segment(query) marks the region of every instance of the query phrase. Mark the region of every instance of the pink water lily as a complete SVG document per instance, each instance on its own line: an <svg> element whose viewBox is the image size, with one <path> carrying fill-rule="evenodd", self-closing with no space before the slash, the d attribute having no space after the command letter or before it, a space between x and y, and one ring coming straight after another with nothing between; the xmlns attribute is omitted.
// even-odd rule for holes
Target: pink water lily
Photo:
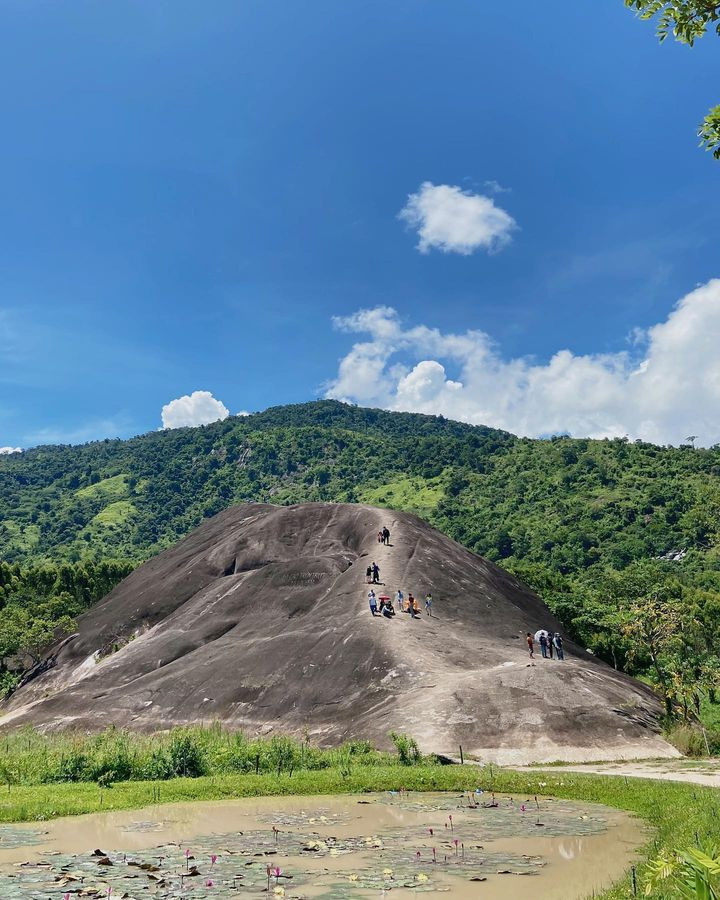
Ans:
<svg viewBox="0 0 720 900"><path fill-rule="evenodd" d="M214 866L218 858L216 854L212 854L211 857L211 866Z"/></svg>

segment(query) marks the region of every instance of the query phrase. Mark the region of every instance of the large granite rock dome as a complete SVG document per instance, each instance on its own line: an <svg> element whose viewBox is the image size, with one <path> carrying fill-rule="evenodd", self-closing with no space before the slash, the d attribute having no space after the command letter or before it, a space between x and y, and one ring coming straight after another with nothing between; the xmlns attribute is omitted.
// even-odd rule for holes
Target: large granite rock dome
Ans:
<svg viewBox="0 0 720 900"><path fill-rule="evenodd" d="M650 690L565 641L565 662L538 659L529 666L524 634L542 627L563 631L534 592L501 569L458 545L413 515L358 505L310 504L288 507L252 504L231 508L202 524L179 544L141 566L103 600L80 618L77 634L62 642L1 710L0 727L34 726L96 730L111 724L152 731L183 723L220 721L249 732L306 734L326 746L354 737L386 746L391 729L412 733L423 750L456 754L461 743L465 753L500 762L600 759L678 755L658 734L659 704ZM422 597L430 589L434 597L434 617L398 615L390 621L370 616L364 570L375 559L386 591L393 596L398 587ZM378 544L376 534L385 524L391 531L391 547Z"/></svg>

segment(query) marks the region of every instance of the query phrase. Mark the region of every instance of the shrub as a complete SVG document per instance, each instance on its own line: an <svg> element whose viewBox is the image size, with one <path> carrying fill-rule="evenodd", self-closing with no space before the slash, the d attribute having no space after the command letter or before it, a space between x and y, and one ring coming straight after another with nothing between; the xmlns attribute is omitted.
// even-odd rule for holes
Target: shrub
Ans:
<svg viewBox="0 0 720 900"><path fill-rule="evenodd" d="M390 733L390 737L397 751L399 762L405 765L412 765L417 764L423 760L417 744L414 738L402 733L393 732Z"/></svg>
<svg viewBox="0 0 720 900"><path fill-rule="evenodd" d="M86 754L81 751L76 749L72 749L67 754L63 754L60 758L55 780L75 782L93 780L91 771L88 765L88 758Z"/></svg>
<svg viewBox="0 0 720 900"><path fill-rule="evenodd" d="M175 731L171 733L167 753L169 758L171 771L174 776L185 777L199 777L207 773L206 759L204 750L197 738L189 732Z"/></svg>

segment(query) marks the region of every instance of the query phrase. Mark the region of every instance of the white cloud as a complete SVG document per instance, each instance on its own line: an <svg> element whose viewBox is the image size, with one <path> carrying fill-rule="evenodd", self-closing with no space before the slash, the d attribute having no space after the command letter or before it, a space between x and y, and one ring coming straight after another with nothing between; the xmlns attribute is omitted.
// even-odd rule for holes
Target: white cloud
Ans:
<svg viewBox="0 0 720 900"><path fill-rule="evenodd" d="M492 198L462 190L459 186L435 185L430 182L424 182L417 192L409 195L407 203L399 214L399 218L416 230L419 236L418 248L423 254L432 249L469 255L480 248L494 254L510 242L512 233L517 227L515 220L504 210L496 205Z"/></svg>
<svg viewBox="0 0 720 900"><path fill-rule="evenodd" d="M510 193L513 189L504 187L500 183L493 179L484 182L484 186L493 193Z"/></svg>
<svg viewBox="0 0 720 900"><path fill-rule="evenodd" d="M173 400L161 408L162 428L167 429L197 426L207 424L227 418L229 414L228 408L208 391L194 391L193 393Z"/></svg>
<svg viewBox="0 0 720 900"><path fill-rule="evenodd" d="M422 325L405 328L394 308L380 307L333 320L339 329L368 335L368 340L357 342L340 362L336 378L327 387L326 396L390 409L421 412L499 428L530 437L564 432L579 437L631 437L659 443L682 443L691 434L699 435L699 443L709 445L720 441L720 354L716 351L720 325L720 279L715 279L683 296L666 320L634 335L643 338L632 350L609 354L577 355L567 349L559 350L544 364L524 358L505 360L486 333L477 330L449 335ZM448 365L458 374L452 379L447 374Z"/></svg>
<svg viewBox="0 0 720 900"><path fill-rule="evenodd" d="M16 447L12 447L6 446L8 447L0 447L0 455L7 455L22 452L22 448Z"/></svg>

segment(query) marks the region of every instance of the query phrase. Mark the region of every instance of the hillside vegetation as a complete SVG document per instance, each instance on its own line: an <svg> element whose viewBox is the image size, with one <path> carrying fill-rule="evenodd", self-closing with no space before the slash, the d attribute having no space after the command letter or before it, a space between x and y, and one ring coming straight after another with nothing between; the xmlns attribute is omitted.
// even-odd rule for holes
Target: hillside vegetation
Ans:
<svg viewBox="0 0 720 900"><path fill-rule="evenodd" d="M109 440L76 447L41 447L0 458L0 550L5 564L12 564L16 585L24 585L27 567L96 564L110 558L137 563L171 545L207 517L234 503L253 501L286 504L313 500L362 502L414 511L464 545L512 570L538 590L576 638L619 667L652 676L672 702L691 707L703 699L688 687L692 679L712 696L717 660L712 646L720 621L720 449L668 448L628 440L522 439L504 432L426 416L355 408L331 400L273 409L203 427L150 433L127 441ZM18 601L18 591L4 589L4 616ZM659 617L667 626L657 635L650 627ZM25 588L20 605L32 608ZM676 562L659 558L683 552Z"/></svg>

